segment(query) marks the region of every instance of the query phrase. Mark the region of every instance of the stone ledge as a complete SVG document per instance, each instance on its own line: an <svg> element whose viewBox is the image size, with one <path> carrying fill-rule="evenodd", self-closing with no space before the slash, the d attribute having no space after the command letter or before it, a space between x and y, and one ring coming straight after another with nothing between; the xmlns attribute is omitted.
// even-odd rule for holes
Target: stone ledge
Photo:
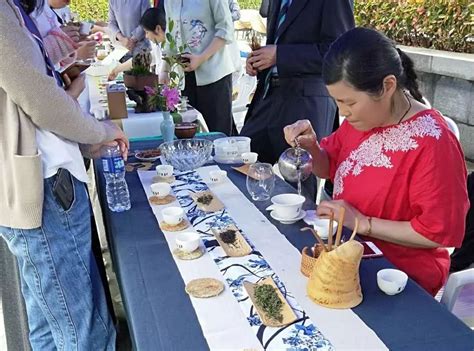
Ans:
<svg viewBox="0 0 474 351"><path fill-rule="evenodd" d="M465 158L471 161L474 161L474 138L472 137L474 134L474 126L472 126L462 123L457 122L457 125L460 131L460 141L462 145L465 156Z"/></svg>
<svg viewBox="0 0 474 351"><path fill-rule="evenodd" d="M419 71L452 77L459 78L470 81L474 81L474 54L456 53L445 51L422 48L416 47L398 46L414 60L415 64L415 68Z"/></svg>

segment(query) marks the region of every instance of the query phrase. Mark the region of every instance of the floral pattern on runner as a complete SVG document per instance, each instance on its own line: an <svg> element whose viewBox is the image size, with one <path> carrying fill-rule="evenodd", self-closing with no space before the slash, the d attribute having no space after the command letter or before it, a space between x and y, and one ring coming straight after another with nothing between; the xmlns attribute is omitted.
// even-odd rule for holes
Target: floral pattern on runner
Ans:
<svg viewBox="0 0 474 351"><path fill-rule="evenodd" d="M330 341L326 339L298 304L295 298L286 288L284 284L275 273L260 253L248 239L245 234L233 220L225 208L219 212L209 213L201 211L196 205L190 196L192 193L209 190L206 184L196 172L192 171L176 175L176 180L172 185L173 190L180 205L184 209L191 224L200 235L204 245L223 275L228 287L238 302L250 325L265 350L335 350ZM287 326L278 328L264 326L243 286L244 280L255 284L268 277L272 277L281 292L294 311L297 317L296 321ZM229 257L219 245L212 232L212 228L224 228L232 224L236 225L253 250L249 255L242 257Z"/></svg>

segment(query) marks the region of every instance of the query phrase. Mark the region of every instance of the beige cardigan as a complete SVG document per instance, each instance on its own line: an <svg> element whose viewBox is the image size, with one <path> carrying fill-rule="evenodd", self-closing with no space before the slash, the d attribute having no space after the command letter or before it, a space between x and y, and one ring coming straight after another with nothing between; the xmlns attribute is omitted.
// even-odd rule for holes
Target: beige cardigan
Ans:
<svg viewBox="0 0 474 351"><path fill-rule="evenodd" d="M56 84L55 80L47 75L43 56L38 46L33 40L24 24L20 14L11 0L0 0L0 7L0 90L0 226L27 229L36 228L42 225L43 191L43 178L41 160L36 143L36 129L39 128L50 131L69 140L84 144L93 144L113 139L113 128L94 119L84 116L78 103Z"/></svg>

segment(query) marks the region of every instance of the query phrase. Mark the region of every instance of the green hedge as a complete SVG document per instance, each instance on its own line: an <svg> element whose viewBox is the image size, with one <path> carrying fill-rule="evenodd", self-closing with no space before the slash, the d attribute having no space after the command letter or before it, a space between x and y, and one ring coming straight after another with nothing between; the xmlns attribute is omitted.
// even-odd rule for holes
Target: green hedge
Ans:
<svg viewBox="0 0 474 351"><path fill-rule="evenodd" d="M108 17L108 0L71 0L71 10L79 15L82 20L102 20L107 21Z"/></svg>
<svg viewBox="0 0 474 351"><path fill-rule="evenodd" d="M468 44L465 39L468 35L472 35L474 26L474 3L470 0L355 0L355 16L357 25L375 28L385 33L391 38L404 45L425 47L443 50L474 53L474 44ZM71 6L75 12L79 13L82 19L95 19L107 20L108 0L73 0ZM240 8L259 8L261 0L239 0Z"/></svg>
<svg viewBox="0 0 474 351"><path fill-rule="evenodd" d="M371 0L361 1L355 0L355 11L356 23L360 26L370 27L378 29L397 42L404 45L423 47L442 50L474 53L474 44L467 43L466 38L473 34L474 22L474 2L467 0L400 0L396 1L378 0Z"/></svg>

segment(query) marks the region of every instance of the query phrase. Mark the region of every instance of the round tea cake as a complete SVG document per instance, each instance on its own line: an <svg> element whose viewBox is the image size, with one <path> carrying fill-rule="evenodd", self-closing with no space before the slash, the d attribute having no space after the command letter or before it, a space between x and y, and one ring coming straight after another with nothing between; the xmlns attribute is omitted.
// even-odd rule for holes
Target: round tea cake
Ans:
<svg viewBox="0 0 474 351"><path fill-rule="evenodd" d="M194 297L199 298L207 298L216 296L220 294L224 289L224 284L220 281L216 279L212 278L202 278L198 279L195 279L191 281L186 285L185 289L187 293Z"/></svg>

